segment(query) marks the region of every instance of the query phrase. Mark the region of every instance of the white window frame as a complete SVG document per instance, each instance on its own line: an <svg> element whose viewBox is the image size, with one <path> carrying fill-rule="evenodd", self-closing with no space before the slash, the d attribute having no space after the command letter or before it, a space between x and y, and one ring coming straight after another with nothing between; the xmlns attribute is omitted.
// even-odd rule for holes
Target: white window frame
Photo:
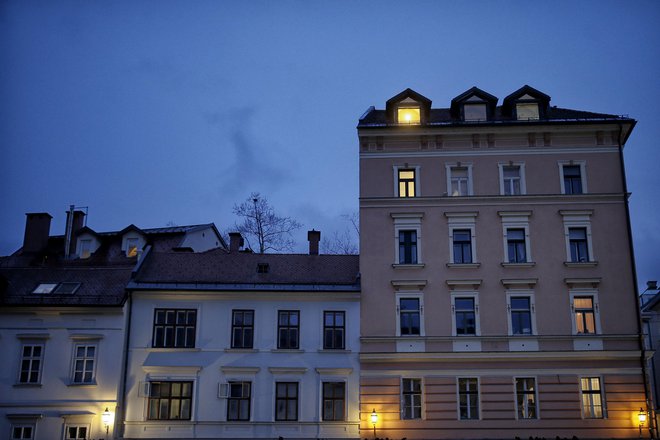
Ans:
<svg viewBox="0 0 660 440"><path fill-rule="evenodd" d="M413 165L408 164L408 165L393 165L394 197L401 198L415 198L420 197L421 193L420 180L420 165ZM401 197L399 191L399 170L414 170L414 177L415 193L414 197Z"/></svg>
<svg viewBox="0 0 660 440"><path fill-rule="evenodd" d="M137 256L139 257L145 245L145 241L143 237L138 233L134 231L125 233L122 239L122 245L121 249L124 255L128 257L129 251L129 240L133 240L133 239L137 240L136 248Z"/></svg>
<svg viewBox="0 0 660 440"><path fill-rule="evenodd" d="M587 194L588 192L587 186L586 167L586 160L570 160L568 161L559 161L557 162L559 169L560 184L561 194L566 194L566 191L564 181L564 166L580 166L580 175L582 187L582 194Z"/></svg>
<svg viewBox="0 0 660 440"><path fill-rule="evenodd" d="M68 423L66 424L65 425L64 436L64 440L75 439L73 438L68 436L69 427L70 428L74 428L78 429L82 428L86 428L86 434L85 439L90 439L92 438L91 433L91 428L90 424L86 423ZM76 435L75 440L78 440L79 436L78 438Z"/></svg>
<svg viewBox="0 0 660 440"><path fill-rule="evenodd" d="M473 164L470 162L457 162L453 163L445 163L446 173L447 195L453 197L473 196L473 177L472 170ZM452 168L467 168L467 194L463 194L454 196L452 193Z"/></svg>
<svg viewBox="0 0 660 440"><path fill-rule="evenodd" d="M12 423L10 429L10 440L34 440L36 437L35 433L36 429L36 423ZM19 437L14 437L14 431L16 428L21 429L22 432L26 428L31 428L31 437L23 437L22 435Z"/></svg>
<svg viewBox="0 0 660 440"><path fill-rule="evenodd" d="M449 244L449 262L453 265L469 265L478 264L477 248L476 243L476 218L478 214L477 212L444 212L448 220ZM453 238L455 230L470 230L471 240L472 263L456 263L454 260L454 238Z"/></svg>
<svg viewBox="0 0 660 440"><path fill-rule="evenodd" d="M96 371L98 363L98 356L99 344L95 342L78 341L73 344L73 348L71 366L70 385L96 385ZM94 357L91 359L93 363L92 366L92 377L90 381L75 381L76 366L76 362L79 358L77 356L77 351L78 347L94 347ZM85 356L82 359L84 364L85 362L90 359ZM84 378L85 367L83 367L83 380Z"/></svg>
<svg viewBox="0 0 660 440"><path fill-rule="evenodd" d="M415 376L402 376L400 379L400 420L425 420L425 401L424 397L425 395L424 391L425 385L424 378ZM404 418L404 408L405 404L404 397L404 390L403 381L406 380L420 380L420 418Z"/></svg>
<svg viewBox="0 0 660 440"><path fill-rule="evenodd" d="M344 423L349 421L349 385L348 378L343 375L338 375L334 377L330 375L322 374L319 378L319 418L321 423ZM323 389L324 383L344 383L344 420L340 421L323 420L324 396Z"/></svg>
<svg viewBox="0 0 660 440"><path fill-rule="evenodd" d="M30 341L23 341L20 345L19 361L18 368L17 384L22 385L41 385L43 380L44 365L45 357L45 342L41 341L36 342ZM21 381L22 370L22 366L23 360L27 359L31 360L39 360L38 377L37 382L31 382L28 376L28 381ZM24 348L27 346L35 347L37 346L41 348L40 355L39 357L31 356L27 358L23 356ZM28 371L33 372L32 368Z"/></svg>
<svg viewBox="0 0 660 440"><path fill-rule="evenodd" d="M520 194L511 194L514 195L523 195L527 194L526 189L525 166L524 162L498 162L499 175L500 195L505 196L504 167L512 167L516 166L519 168L520 190Z"/></svg>
<svg viewBox="0 0 660 440"><path fill-rule="evenodd" d="M422 224L423 213L392 213L391 216L394 221L394 258L393 267L411 267L423 266L422 255ZM399 233L402 231L416 231L417 259L417 264L399 264Z"/></svg>
<svg viewBox="0 0 660 440"><path fill-rule="evenodd" d="M537 336L536 316L535 309L535 296L533 292L528 290L508 290L506 293L507 308L508 336L521 337ZM513 328L511 302L512 297L518 298L519 297L525 297L529 298L530 304L530 316L531 334L513 334Z"/></svg>
<svg viewBox="0 0 660 440"><path fill-rule="evenodd" d="M577 335L581 337L588 337L602 334L600 315L599 308L598 291L594 289L581 289L575 288L569 290L570 306L571 317L572 333L573 335ZM595 333L582 334L578 334L577 327L574 303L575 297L592 297L594 315Z"/></svg>
<svg viewBox="0 0 660 440"><path fill-rule="evenodd" d="M479 306L479 297L478 292L472 291L456 291L451 293L451 306L452 328L452 336L461 338L464 337L473 337L481 335L480 321ZM456 298L470 298L474 300L475 326L475 335L457 335L455 302Z"/></svg>
<svg viewBox="0 0 660 440"><path fill-rule="evenodd" d="M566 263L571 264L577 264L594 263L597 261L594 254L590 218L593 212L592 210L574 211L563 210L559 212L563 218L566 254ZM571 252L569 230L572 228L584 228L586 231L587 247L589 260L585 262L573 262L571 259Z"/></svg>
<svg viewBox="0 0 660 440"><path fill-rule="evenodd" d="M514 408L515 412L516 420L541 420L540 407L539 397L538 382L538 378L535 376L514 376L513 380L514 402ZM519 418L518 413L518 404L517 400L518 394L516 383L518 379L534 379L534 397L536 416L535 418Z"/></svg>
<svg viewBox="0 0 660 440"><path fill-rule="evenodd" d="M501 211L497 213L500 215L502 223L503 248L504 262L508 264L524 264L533 262L531 251L531 246L529 228L529 218L533 212L529 211L509 212ZM524 231L526 257L526 261L522 263L513 263L509 261L508 248L508 240L507 235L509 229L523 229Z"/></svg>
<svg viewBox="0 0 660 440"><path fill-rule="evenodd" d="M396 336L406 338L422 337L425 336L424 315L424 297L422 292L416 291L397 291L395 295L396 306ZM420 335L401 335L400 302L401 299L419 299L420 332Z"/></svg>
<svg viewBox="0 0 660 440"><path fill-rule="evenodd" d="M596 375L583 375L579 376L578 380L580 384L580 402L582 419L589 420L602 420L607 419L607 406L605 397L604 386L604 382L602 376ZM596 377L599 381L600 390L599 391L601 401L601 405L602 417L586 417L583 397L584 393L584 389L582 387L582 379L592 379Z"/></svg>
<svg viewBox="0 0 660 440"><path fill-rule="evenodd" d="M481 381L479 377L471 376L458 376L456 379L456 392L457 414L457 420L462 421L470 421L481 420L481 413L482 409L481 400ZM477 383L477 401L478 411L477 418L467 418L465 419L461 418L460 407L460 395L461 397L460 388L460 379L476 379Z"/></svg>

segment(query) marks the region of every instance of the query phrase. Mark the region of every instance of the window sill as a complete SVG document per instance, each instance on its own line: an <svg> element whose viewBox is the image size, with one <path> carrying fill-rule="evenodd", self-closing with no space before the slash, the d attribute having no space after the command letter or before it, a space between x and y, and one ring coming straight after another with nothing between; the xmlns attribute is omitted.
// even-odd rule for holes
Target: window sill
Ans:
<svg viewBox="0 0 660 440"><path fill-rule="evenodd" d="M352 351L348 349L320 349L319 348L318 353L351 353Z"/></svg>
<svg viewBox="0 0 660 440"><path fill-rule="evenodd" d="M448 263L445 265L449 268L457 268L461 269L463 268L467 269L478 268L480 267L480 263Z"/></svg>
<svg viewBox="0 0 660 440"><path fill-rule="evenodd" d="M199 348L188 348L180 347L182 348L170 347L151 347L147 349L152 352L197 352L202 350Z"/></svg>
<svg viewBox="0 0 660 440"><path fill-rule="evenodd" d="M420 269L425 267L425 264L421 263L417 264L392 264L393 269Z"/></svg>
<svg viewBox="0 0 660 440"><path fill-rule="evenodd" d="M585 267L595 267L599 264L598 263L597 261L591 261L587 262L564 262L564 266L574 268Z"/></svg>
<svg viewBox="0 0 660 440"><path fill-rule="evenodd" d="M303 353L306 351L302 349L272 349L271 352L274 353Z"/></svg>
<svg viewBox="0 0 660 440"><path fill-rule="evenodd" d="M536 263L534 262L524 262L518 263L505 262L501 263L501 266L505 268L524 268L535 267Z"/></svg>
<svg viewBox="0 0 660 440"><path fill-rule="evenodd" d="M83 388L93 388L98 386L98 385L95 380L94 382L86 383L77 383L71 382L67 384L68 387Z"/></svg>
<svg viewBox="0 0 660 440"><path fill-rule="evenodd" d="M14 386L12 387L23 388L41 388L43 384L39 383L16 383L12 385Z"/></svg>
<svg viewBox="0 0 660 440"><path fill-rule="evenodd" d="M242 353L257 353L258 351L257 349L251 348L225 348L224 350L225 352Z"/></svg>

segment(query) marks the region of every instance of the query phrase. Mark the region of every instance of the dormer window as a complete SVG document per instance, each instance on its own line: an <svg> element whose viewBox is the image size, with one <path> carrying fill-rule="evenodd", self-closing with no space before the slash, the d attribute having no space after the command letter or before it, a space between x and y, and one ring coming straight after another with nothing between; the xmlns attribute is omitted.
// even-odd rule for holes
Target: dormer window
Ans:
<svg viewBox="0 0 660 440"><path fill-rule="evenodd" d="M130 258L135 257L137 256L138 248L138 238L127 238L126 241L126 256Z"/></svg>
<svg viewBox="0 0 660 440"><path fill-rule="evenodd" d="M516 114L518 120L539 120L539 107L538 103L534 102L532 103L516 103Z"/></svg>
<svg viewBox="0 0 660 440"><path fill-rule="evenodd" d="M269 264L267 263L258 263L257 266L257 273L269 273Z"/></svg>
<svg viewBox="0 0 660 440"><path fill-rule="evenodd" d="M386 104L387 123L399 125L420 125L427 124L431 106L431 100L416 92L408 88L402 92L388 100Z"/></svg>
<svg viewBox="0 0 660 440"><path fill-rule="evenodd" d="M487 121L487 107L485 103L468 103L463 105L464 121Z"/></svg>
<svg viewBox="0 0 660 440"><path fill-rule="evenodd" d="M89 258L91 255L92 240L90 239L84 239L80 240L80 258L83 259Z"/></svg>
<svg viewBox="0 0 660 440"><path fill-rule="evenodd" d="M420 120L421 115L419 107L399 107L397 110L397 120L399 124L420 124Z"/></svg>

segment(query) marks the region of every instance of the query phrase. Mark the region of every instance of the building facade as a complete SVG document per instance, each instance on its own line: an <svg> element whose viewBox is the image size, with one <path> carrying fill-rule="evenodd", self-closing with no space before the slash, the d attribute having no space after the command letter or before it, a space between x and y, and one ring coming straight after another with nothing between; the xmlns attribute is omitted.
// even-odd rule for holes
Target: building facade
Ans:
<svg viewBox="0 0 660 440"><path fill-rule="evenodd" d="M448 108L433 108L429 99L409 89L388 100L384 110L368 109L358 123L360 166L360 267L362 278L360 380L362 430L372 429L369 413L376 412L378 437L436 438L591 437L596 438L637 437L640 408L647 409L633 269L622 149L636 121L624 117L551 107L549 96L526 85L497 103L498 98L475 87L454 98Z"/></svg>

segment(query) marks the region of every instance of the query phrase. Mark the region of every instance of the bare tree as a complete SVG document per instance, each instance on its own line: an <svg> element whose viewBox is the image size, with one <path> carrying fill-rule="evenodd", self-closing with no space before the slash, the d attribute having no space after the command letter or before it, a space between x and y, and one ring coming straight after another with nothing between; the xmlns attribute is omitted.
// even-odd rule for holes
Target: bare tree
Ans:
<svg viewBox="0 0 660 440"><path fill-rule="evenodd" d="M268 251L280 252L285 251L292 251L295 243L292 236L292 232L301 227L301 223L289 217L282 217L275 214L274 209L269 203L267 199L255 191L241 205L234 205L233 213L242 218L242 222L235 224L236 230L242 234L250 248L256 251L252 246L253 242L258 248L258 253L264 253Z"/></svg>
<svg viewBox="0 0 660 440"><path fill-rule="evenodd" d="M359 216L358 212L353 212L349 214L343 214L340 216L351 224L345 228L343 232L335 231L330 239L324 238L321 241L321 245L322 253L329 254L358 254L359 250L359 221ZM354 235L357 236L357 243L354 237Z"/></svg>

